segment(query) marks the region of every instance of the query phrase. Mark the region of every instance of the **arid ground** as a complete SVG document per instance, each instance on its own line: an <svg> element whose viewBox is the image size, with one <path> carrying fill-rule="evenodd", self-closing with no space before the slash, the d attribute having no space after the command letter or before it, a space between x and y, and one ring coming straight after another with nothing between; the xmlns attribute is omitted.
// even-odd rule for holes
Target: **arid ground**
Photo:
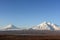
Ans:
<svg viewBox="0 0 60 40"><path fill-rule="evenodd" d="M60 31L0 31L0 40L60 40Z"/></svg>
<svg viewBox="0 0 60 40"><path fill-rule="evenodd" d="M53 35L49 36L43 36L37 35L39 36L33 35L34 36L30 35L0 35L0 40L60 40L60 36L51 36Z"/></svg>

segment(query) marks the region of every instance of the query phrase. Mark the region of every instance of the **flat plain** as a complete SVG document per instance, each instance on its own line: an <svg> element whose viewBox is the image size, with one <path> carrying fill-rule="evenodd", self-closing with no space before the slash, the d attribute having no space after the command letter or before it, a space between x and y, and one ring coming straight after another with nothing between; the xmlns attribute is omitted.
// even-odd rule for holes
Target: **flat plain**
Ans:
<svg viewBox="0 0 60 40"><path fill-rule="evenodd" d="M0 40L60 40L60 31L0 31Z"/></svg>

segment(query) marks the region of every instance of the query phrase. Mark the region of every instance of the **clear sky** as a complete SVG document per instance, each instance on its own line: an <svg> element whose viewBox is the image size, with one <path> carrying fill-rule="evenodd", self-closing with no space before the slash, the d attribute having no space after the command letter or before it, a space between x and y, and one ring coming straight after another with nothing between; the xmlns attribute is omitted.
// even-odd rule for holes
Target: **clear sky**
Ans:
<svg viewBox="0 0 60 40"><path fill-rule="evenodd" d="M37 25L44 21L49 21L56 24L60 25L60 0L0 0L0 25L2 25L13 24L17 26L21 25L25 26L24 25L32 26Z"/></svg>

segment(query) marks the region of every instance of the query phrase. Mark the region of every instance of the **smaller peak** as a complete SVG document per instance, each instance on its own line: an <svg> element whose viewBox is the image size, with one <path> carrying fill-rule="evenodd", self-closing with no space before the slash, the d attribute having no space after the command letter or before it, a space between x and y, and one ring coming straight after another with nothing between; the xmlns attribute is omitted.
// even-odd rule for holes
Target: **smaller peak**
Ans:
<svg viewBox="0 0 60 40"><path fill-rule="evenodd" d="M47 23L47 21L42 22L45 23Z"/></svg>
<svg viewBox="0 0 60 40"><path fill-rule="evenodd" d="M6 27L10 28L11 27L16 27L12 24L8 24Z"/></svg>
<svg viewBox="0 0 60 40"><path fill-rule="evenodd" d="M5 27L3 28L7 29L17 29L17 27L12 24L9 24Z"/></svg>
<svg viewBox="0 0 60 40"><path fill-rule="evenodd" d="M43 22L37 26L44 25L48 25L46 24L51 25L51 22L43 21L45 22Z"/></svg>
<svg viewBox="0 0 60 40"><path fill-rule="evenodd" d="M48 22L46 23L50 25L51 23L52 22Z"/></svg>
<svg viewBox="0 0 60 40"><path fill-rule="evenodd" d="M40 24L36 26L45 25L51 25L53 23L45 21Z"/></svg>
<svg viewBox="0 0 60 40"><path fill-rule="evenodd" d="M46 24L51 24L51 22L44 21L43 23Z"/></svg>
<svg viewBox="0 0 60 40"><path fill-rule="evenodd" d="M8 26L15 26L12 24L8 24Z"/></svg>
<svg viewBox="0 0 60 40"><path fill-rule="evenodd" d="M43 25L48 23L45 21L40 24L36 26L38 26Z"/></svg>
<svg viewBox="0 0 60 40"><path fill-rule="evenodd" d="M10 25L14 25L12 24L7 24Z"/></svg>
<svg viewBox="0 0 60 40"><path fill-rule="evenodd" d="M40 24L46 24L48 22L45 21Z"/></svg>

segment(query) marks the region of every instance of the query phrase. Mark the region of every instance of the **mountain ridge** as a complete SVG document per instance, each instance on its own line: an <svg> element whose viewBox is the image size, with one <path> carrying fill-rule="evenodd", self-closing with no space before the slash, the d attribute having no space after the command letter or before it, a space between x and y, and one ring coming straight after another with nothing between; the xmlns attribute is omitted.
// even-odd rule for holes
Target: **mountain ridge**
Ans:
<svg viewBox="0 0 60 40"><path fill-rule="evenodd" d="M48 22L44 22L32 28L34 30L60 30L60 28L55 24Z"/></svg>
<svg viewBox="0 0 60 40"><path fill-rule="evenodd" d="M60 27L57 25L50 22L45 22L47 21L43 22L42 23L31 28L25 29L21 29L12 24L10 24L4 27L0 28L0 30L5 30L3 31L8 30L32 30L30 31L35 30L48 30L53 31L60 30Z"/></svg>

